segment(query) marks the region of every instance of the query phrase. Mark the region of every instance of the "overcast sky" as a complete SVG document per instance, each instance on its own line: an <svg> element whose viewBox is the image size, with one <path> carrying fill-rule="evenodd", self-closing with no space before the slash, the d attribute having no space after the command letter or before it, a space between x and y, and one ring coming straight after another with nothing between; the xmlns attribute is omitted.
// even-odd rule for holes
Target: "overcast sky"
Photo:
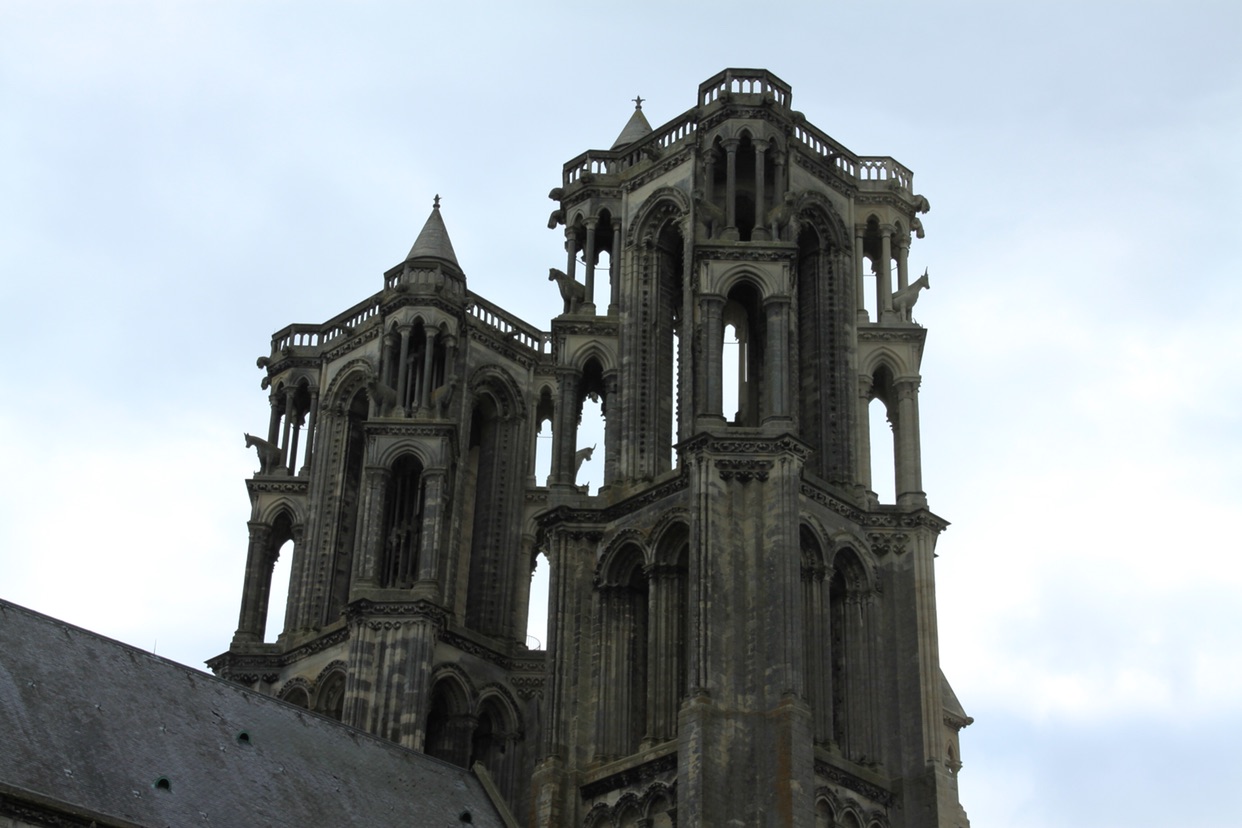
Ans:
<svg viewBox="0 0 1242 828"><path fill-rule="evenodd" d="M383 270L403 260L436 195L471 288L543 328L560 303L546 269L563 266L562 233L545 229L562 164L585 149L610 147L640 94L654 126L693 107L698 84L727 66L765 66L793 86L793 107L858 154L897 157L933 206L910 253L911 273L931 272L916 315L929 328L921 397L925 487L933 510L953 523L940 540L937 572L942 666L975 724L963 733L962 798L975 826L1236 826L1242 728L1242 430L1239 151L1242 147L1242 5L1204 2L555 4L227 2L2 2L0 19L0 343L5 358L0 447L0 596L194 666L225 649L236 626L250 509L243 481L258 465L241 433L265 433L269 409L254 358L268 352L271 333L291 322L322 322L381 288Z"/></svg>

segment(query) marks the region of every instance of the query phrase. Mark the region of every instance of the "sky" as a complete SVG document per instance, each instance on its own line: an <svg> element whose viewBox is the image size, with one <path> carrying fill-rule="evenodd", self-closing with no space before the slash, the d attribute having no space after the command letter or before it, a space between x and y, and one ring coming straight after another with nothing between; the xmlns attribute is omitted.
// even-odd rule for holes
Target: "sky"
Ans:
<svg viewBox="0 0 1242 828"><path fill-rule="evenodd" d="M1234 311L1242 303L1238 149L1242 147L1242 7L1233 2L822 2L677 4L197 2L0 2L0 350L5 355L0 432L0 597L194 666L226 649L237 622L250 508L243 482L258 467L241 434L265 432L268 406L254 358L269 351L270 333L292 322L322 322L380 289L383 271L404 259L436 196L470 288L542 328L560 306L546 269L565 266L561 232L545 229L562 164L586 149L610 147L640 95L653 126L693 107L697 85L725 67L767 67L792 86L794 108L857 154L896 157L933 206L910 253L910 272L931 274L915 315L929 330L920 398L924 478L931 508L952 523L938 543L937 578L941 664L974 724L962 733L961 797L975 827L1238 825L1231 791L1242 777L1242 387L1235 377L1242 336Z"/></svg>

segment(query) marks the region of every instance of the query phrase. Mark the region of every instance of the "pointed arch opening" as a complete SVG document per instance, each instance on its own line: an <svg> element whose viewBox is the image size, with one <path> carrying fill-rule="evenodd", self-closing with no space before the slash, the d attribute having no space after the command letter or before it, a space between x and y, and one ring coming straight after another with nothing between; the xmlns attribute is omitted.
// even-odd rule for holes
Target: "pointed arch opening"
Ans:
<svg viewBox="0 0 1242 828"><path fill-rule="evenodd" d="M411 588L417 580L425 500L423 465L414 454L405 454L398 458L392 465L385 496L379 564L377 574L380 588Z"/></svg>
<svg viewBox="0 0 1242 828"><path fill-rule="evenodd" d="M887 365L881 365L875 371L872 378L871 398L868 404L868 427L871 489L880 503L890 504L896 502L897 495L896 472L897 410L893 374Z"/></svg>
<svg viewBox="0 0 1242 828"><path fill-rule="evenodd" d="M341 458L340 472L334 479L337 508L335 532L329 576L329 586L325 610L321 623L331 623L339 617L348 599L352 562L358 524L360 496L366 445L365 425L370 407L366 391L359 388L349 400L342 425L344 450Z"/></svg>
<svg viewBox="0 0 1242 828"><path fill-rule="evenodd" d="M432 690L424 740L424 753L459 767L468 767L472 748L473 718L470 714L469 696L459 682L454 677L445 677L435 682Z"/></svg>
<svg viewBox="0 0 1242 828"><path fill-rule="evenodd" d="M605 578L599 587L600 626L599 669L601 696L598 744L601 758L619 758L636 752L642 743L647 722L649 595L642 550L637 545L627 544L612 556Z"/></svg>
<svg viewBox="0 0 1242 828"><path fill-rule="evenodd" d="M546 555L540 553L535 556L530 581L526 630L526 643L528 648L535 650L545 650L547 645L548 610L550 595L550 563Z"/></svg>
<svg viewBox="0 0 1242 828"><path fill-rule="evenodd" d="M724 391L723 397L726 418L735 426L757 427L762 419L764 346L766 339L766 321L758 288L748 281L742 281L731 288L726 298L722 320L726 332L722 344L722 375L719 380ZM735 370L736 396L728 396L731 372L725 367L725 358L733 360L730 367ZM725 348L731 329L735 338L736 357Z"/></svg>
<svg viewBox="0 0 1242 828"><path fill-rule="evenodd" d="M282 511L273 522L271 541L271 565L263 591L261 612L264 630L263 641L274 642L284 632L287 602L294 549L294 530L292 520L287 511Z"/></svg>

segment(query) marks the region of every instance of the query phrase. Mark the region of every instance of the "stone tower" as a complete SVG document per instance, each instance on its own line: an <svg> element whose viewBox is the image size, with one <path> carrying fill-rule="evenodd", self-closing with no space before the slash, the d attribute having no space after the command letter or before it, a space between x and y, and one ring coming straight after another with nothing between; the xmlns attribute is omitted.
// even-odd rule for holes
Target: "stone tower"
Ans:
<svg viewBox="0 0 1242 828"><path fill-rule="evenodd" d="M549 225L566 233L566 269L552 269L564 306L545 334L468 290L437 206L405 261L385 273L384 290L322 325L293 325L277 333L264 366L273 407L266 439L255 439L262 468L251 480L251 541L239 627L229 651L210 662L217 672L457 764L485 767L514 809L532 826L622 825L967 826L956 792L960 729L969 723L939 669L933 559L943 521L928 510L921 484L917 393L925 333L910 311L928 277L909 280L906 252L929 202L913 192L911 172L891 158L855 156L792 109L790 86L764 70L729 69L700 85L694 107L654 131L638 106L611 149L585 152L565 165ZM580 418L588 398L604 412L603 485L593 494L577 485ZM882 405L891 424L896 491L882 500L871 488L871 435L868 407ZM552 563L546 651L524 645L530 574L540 552ZM273 561L291 541L293 565L284 632L273 642L262 641ZM553 433L547 485L534 478L535 442L547 423Z"/></svg>

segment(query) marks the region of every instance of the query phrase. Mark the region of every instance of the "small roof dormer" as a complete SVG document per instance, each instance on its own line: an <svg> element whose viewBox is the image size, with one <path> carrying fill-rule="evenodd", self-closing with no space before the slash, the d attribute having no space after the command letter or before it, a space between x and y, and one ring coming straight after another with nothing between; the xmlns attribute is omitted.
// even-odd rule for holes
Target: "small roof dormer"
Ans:
<svg viewBox="0 0 1242 828"><path fill-rule="evenodd" d="M642 111L642 99L640 95L634 99L636 106L629 120L613 144L611 150L621 149L651 134L652 128Z"/></svg>

